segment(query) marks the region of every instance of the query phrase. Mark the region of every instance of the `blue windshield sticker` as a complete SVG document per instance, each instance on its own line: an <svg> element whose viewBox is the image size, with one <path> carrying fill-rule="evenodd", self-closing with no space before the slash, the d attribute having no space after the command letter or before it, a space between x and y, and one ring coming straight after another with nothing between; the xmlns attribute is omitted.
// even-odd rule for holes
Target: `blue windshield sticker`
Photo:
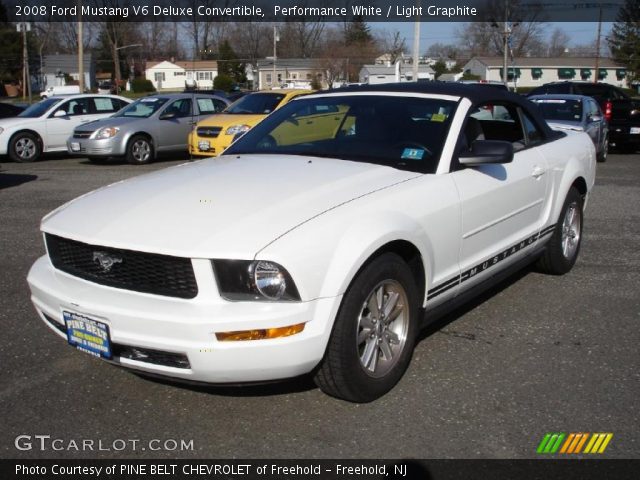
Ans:
<svg viewBox="0 0 640 480"><path fill-rule="evenodd" d="M409 148L405 148L402 153L401 157L402 159L415 160L420 160L423 158L424 154L425 151L423 149Z"/></svg>

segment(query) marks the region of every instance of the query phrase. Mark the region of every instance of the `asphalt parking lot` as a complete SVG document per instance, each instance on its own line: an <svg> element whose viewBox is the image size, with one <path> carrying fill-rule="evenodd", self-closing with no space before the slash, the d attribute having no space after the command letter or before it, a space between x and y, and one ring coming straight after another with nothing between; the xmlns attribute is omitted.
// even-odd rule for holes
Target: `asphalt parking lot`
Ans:
<svg viewBox="0 0 640 480"><path fill-rule="evenodd" d="M423 335L406 376L392 392L372 404L358 405L331 399L306 380L256 387L187 387L145 379L78 352L54 335L37 317L30 303L26 277L29 267L45 251L38 230L41 217L64 202L100 186L185 161L167 161L140 167L123 164L94 165L83 159L54 158L32 164L15 164L1 158L0 189L0 364L0 456L8 458L535 458L538 444L546 432L611 432L614 436L604 455L608 458L640 458L640 166L640 155L612 155L606 164L598 164L597 183L586 212L582 251L576 267L565 277L546 276L529 269L513 277L472 304L452 314ZM62 450L42 449L35 440L31 449L17 450L14 439L20 435L49 435ZM94 440L94 450L68 449L70 441ZM185 451L166 440L193 446Z"/></svg>

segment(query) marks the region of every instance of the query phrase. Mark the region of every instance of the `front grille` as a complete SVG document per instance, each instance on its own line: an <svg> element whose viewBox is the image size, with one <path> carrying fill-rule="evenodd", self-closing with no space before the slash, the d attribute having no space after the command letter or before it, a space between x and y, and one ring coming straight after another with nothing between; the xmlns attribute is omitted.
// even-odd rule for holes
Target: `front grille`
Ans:
<svg viewBox="0 0 640 480"><path fill-rule="evenodd" d="M199 137L214 138L218 137L222 129L221 127L198 127L197 130L197 134Z"/></svg>
<svg viewBox="0 0 640 480"><path fill-rule="evenodd" d="M103 285L127 290L188 299L196 297L198 290L191 259L98 246L94 246L52 235L46 233L46 240L49 256L54 267L71 275Z"/></svg>
<svg viewBox="0 0 640 480"><path fill-rule="evenodd" d="M111 342L113 356L158 365L186 369L190 369L190 363L187 356L183 354L158 350L119 344ZM43 312L43 315L46 321L65 335L67 334L67 329L65 325L61 324L48 315Z"/></svg>
<svg viewBox="0 0 640 480"><path fill-rule="evenodd" d="M88 138L92 135L93 131L88 132L86 131L75 131L73 137L74 138L80 139L84 139Z"/></svg>

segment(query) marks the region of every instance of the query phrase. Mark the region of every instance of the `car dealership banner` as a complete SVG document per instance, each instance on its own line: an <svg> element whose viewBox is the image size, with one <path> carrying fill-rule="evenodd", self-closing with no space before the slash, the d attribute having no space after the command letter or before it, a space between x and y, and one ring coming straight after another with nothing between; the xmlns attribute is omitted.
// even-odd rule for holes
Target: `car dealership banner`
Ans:
<svg viewBox="0 0 640 480"><path fill-rule="evenodd" d="M309 21L344 22L356 19L372 22L422 21L427 22L469 22L502 21L506 10L511 11L509 16L528 21L558 21L573 22L596 21L600 18L604 21L614 21L625 0L612 0L605 2L593 2L574 0L512 0L505 2L498 0L275 0L157 0L58 0L54 2L47 0L3 0L9 20L15 22L74 21L81 17L89 18L93 21L226 21L266 22Z"/></svg>

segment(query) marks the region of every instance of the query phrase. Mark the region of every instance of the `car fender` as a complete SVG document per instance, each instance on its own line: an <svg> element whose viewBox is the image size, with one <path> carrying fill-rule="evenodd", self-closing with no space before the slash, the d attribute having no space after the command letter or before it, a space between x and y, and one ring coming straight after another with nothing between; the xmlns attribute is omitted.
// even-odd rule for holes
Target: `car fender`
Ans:
<svg viewBox="0 0 640 480"><path fill-rule="evenodd" d="M430 284L430 266L433 262L431 241L419 224L409 216L395 211L370 211L359 215L355 221L340 211L322 215L291 231L257 253L255 259L268 259L279 263L288 270L304 301L343 295L358 272L376 252L389 243L400 240L408 242L415 246L420 253L426 278L426 285Z"/></svg>
<svg viewBox="0 0 640 480"><path fill-rule="evenodd" d="M545 217L548 219L547 223L555 223L559 217L567 194L576 181L584 180L584 184L587 194L592 188L595 181L595 173L596 151L590 137L585 132L567 132L566 137L550 143L542 147L541 153L547 157L549 171L552 176L548 193L550 200Z"/></svg>

